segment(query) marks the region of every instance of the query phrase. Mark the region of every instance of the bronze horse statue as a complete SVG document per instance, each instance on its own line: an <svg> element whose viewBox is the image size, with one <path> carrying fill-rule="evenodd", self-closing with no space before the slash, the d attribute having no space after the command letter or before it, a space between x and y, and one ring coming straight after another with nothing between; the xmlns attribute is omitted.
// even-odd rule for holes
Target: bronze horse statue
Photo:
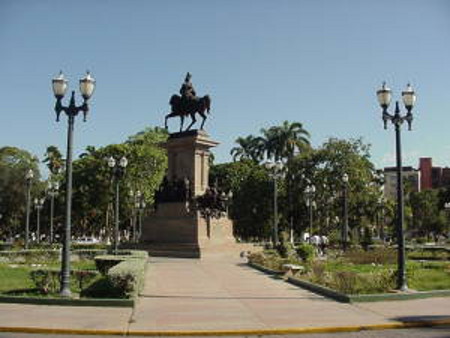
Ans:
<svg viewBox="0 0 450 338"><path fill-rule="evenodd" d="M191 124L187 127L186 131L190 130L191 127L195 124L196 120L195 115L198 114L203 118L200 129L203 129L204 124L206 120L207 116L204 112L210 113L211 100L208 94L202 97L193 99L184 98L179 95L173 95L170 100L169 103L172 109L170 113L165 116L165 128L168 128L167 124L167 120L172 117L180 116L180 132L184 131L183 130L184 118L188 115L190 115L192 120Z"/></svg>

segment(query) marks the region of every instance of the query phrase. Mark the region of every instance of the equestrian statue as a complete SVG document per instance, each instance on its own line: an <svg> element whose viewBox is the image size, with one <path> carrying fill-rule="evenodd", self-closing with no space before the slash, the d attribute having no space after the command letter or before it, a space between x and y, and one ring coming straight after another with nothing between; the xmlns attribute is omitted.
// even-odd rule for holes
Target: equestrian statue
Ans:
<svg viewBox="0 0 450 338"><path fill-rule="evenodd" d="M192 75L188 72L180 89L181 96L176 94L172 96L169 102L171 106L171 112L165 116L165 127L167 130L167 120L172 117L180 116L180 132L184 131L183 130L184 118L188 115L190 115L192 121L185 131L188 131L195 124L196 120L195 115L198 114L203 118L200 128L202 130L207 117L206 113L210 113L211 100L208 94L202 97L196 96L195 90L190 80Z"/></svg>

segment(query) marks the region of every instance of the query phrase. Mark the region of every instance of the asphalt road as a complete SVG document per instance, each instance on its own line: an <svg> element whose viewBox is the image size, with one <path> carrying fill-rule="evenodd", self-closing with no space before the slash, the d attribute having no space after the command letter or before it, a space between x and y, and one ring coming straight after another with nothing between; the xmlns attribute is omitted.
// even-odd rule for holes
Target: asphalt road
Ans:
<svg viewBox="0 0 450 338"><path fill-rule="evenodd" d="M360 338L450 338L450 327L437 327L433 328L407 329L373 331L350 332L327 334L307 334L295 335L277 336L273 335L267 336L254 336L258 338L312 338ZM102 336L94 335L96 336L80 335L53 335L6 333L0 333L0 338L68 338L95 338L102 337L115 338L120 336ZM231 336L229 337L244 338L251 338L251 336ZM194 338L206 338L204 337L191 337ZM157 338L163 338L162 336ZM224 338L222 335L220 338Z"/></svg>

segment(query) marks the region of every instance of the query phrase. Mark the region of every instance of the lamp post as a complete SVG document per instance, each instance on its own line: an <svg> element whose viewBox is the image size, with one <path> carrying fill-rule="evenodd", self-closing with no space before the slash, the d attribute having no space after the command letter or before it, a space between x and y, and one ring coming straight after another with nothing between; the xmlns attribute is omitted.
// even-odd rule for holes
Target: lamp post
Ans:
<svg viewBox="0 0 450 338"><path fill-rule="evenodd" d="M34 206L36 210L37 218L36 236L37 242L38 244L40 241L40 211L42 210L45 200L45 198L35 198L34 201Z"/></svg>
<svg viewBox="0 0 450 338"><path fill-rule="evenodd" d="M140 239L142 232L142 216L144 211L146 207L146 204L143 193L141 195L137 203L136 202L136 207L137 207L139 212L139 216L138 239Z"/></svg>
<svg viewBox="0 0 450 338"><path fill-rule="evenodd" d="M61 71L58 76L52 80L52 86L56 101L55 107L56 117L56 121L59 122L61 112L65 112L68 118L67 150L66 163L66 194L65 198L66 204L66 209L62 257L61 276L61 287L60 294L64 297L70 297L71 293L70 288L70 251L71 229L72 186L72 160L73 134L75 118L82 111L84 116L83 120L86 121L86 117L89 110L88 101L95 89L95 81L87 71L86 76L79 81L79 89L83 98L83 104L80 106L76 106L75 99L75 91L72 91L70 101L68 106L63 106L62 100L67 90L68 82Z"/></svg>
<svg viewBox="0 0 450 338"><path fill-rule="evenodd" d="M53 243L54 233L54 200L57 195L58 195L59 191L59 182L55 182L49 181L48 186L48 193L50 197L50 226L49 243Z"/></svg>
<svg viewBox="0 0 450 338"><path fill-rule="evenodd" d="M140 201L142 194L140 190L135 191L131 190L130 191L130 196L132 199L132 224L133 242L137 242L137 229L136 225L137 221L137 215L140 205Z"/></svg>
<svg viewBox="0 0 450 338"><path fill-rule="evenodd" d="M384 215L384 199L381 195L378 199L378 210L379 230L379 235L380 239L384 242L385 238L384 227L384 220L385 222Z"/></svg>
<svg viewBox="0 0 450 338"><path fill-rule="evenodd" d="M309 214L309 236L308 240L310 244L312 240L313 217L313 199L316 191L316 187L312 184L308 184L305 190L306 204L308 208Z"/></svg>
<svg viewBox="0 0 450 338"><path fill-rule="evenodd" d="M112 155L108 160L108 166L112 169L113 176L115 183L115 218L114 241L114 254L116 255L118 254L119 234L119 195L120 189L119 191L120 179L124 176L125 169L128 164L128 160L123 156L118 162Z"/></svg>
<svg viewBox="0 0 450 338"><path fill-rule="evenodd" d="M348 243L348 234L349 230L348 221L348 185L349 177L347 173L344 173L342 177L343 187L343 221L341 231L341 239L342 243L341 244L344 251L347 249Z"/></svg>
<svg viewBox="0 0 450 338"><path fill-rule="evenodd" d="M390 121L395 125L396 145L397 182L397 211L396 220L398 268L397 277L397 288L402 291L408 290L407 284L405 251L404 226L404 212L403 189L402 164L401 149L401 126L406 120L410 131L413 119L412 111L416 98L415 93L410 84L408 84L406 90L402 92L402 99L407 112L402 117L400 110L398 100L396 103L394 114L391 114L387 111L391 101L392 93L390 89L383 83L382 88L377 91L377 95L378 101L382 109L382 117L384 124L384 128L387 129L387 122Z"/></svg>
<svg viewBox="0 0 450 338"><path fill-rule="evenodd" d="M34 176L34 173L32 169L29 169L26 174L25 176L26 180L27 191L26 200L26 214L25 235L25 249L29 249L29 232L30 214L31 194L31 190L32 180Z"/></svg>
<svg viewBox="0 0 450 338"><path fill-rule="evenodd" d="M268 160L265 164L265 166L268 171L269 177L272 178L274 185L273 203L274 211L273 235L273 245L275 246L279 243L278 232L278 213L277 190L277 180L283 176L283 163L279 160L275 162Z"/></svg>
<svg viewBox="0 0 450 338"><path fill-rule="evenodd" d="M450 202L445 202L444 205L444 209L446 213L447 219L447 224L446 229L447 233L450 233L448 225L448 221L450 213Z"/></svg>
<svg viewBox="0 0 450 338"><path fill-rule="evenodd" d="M293 246L294 244L294 213L293 196L292 192L293 188L294 177L293 173L289 173L288 178L288 187L289 207L289 234L290 242Z"/></svg>

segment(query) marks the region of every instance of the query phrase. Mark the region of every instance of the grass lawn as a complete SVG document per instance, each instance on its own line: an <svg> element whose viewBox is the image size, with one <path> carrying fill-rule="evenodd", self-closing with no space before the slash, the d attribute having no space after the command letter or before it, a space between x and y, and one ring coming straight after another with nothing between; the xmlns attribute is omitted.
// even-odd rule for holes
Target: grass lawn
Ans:
<svg viewBox="0 0 450 338"><path fill-rule="evenodd" d="M427 262L407 261L407 275L409 288L419 291L442 290L450 290L450 263L446 262ZM353 264L341 261L331 261L324 263L324 270L331 275L344 272L355 273L362 277L363 276L369 277L365 284L367 285L371 275L376 275L387 271L388 270L396 271L397 267L396 264L381 265L371 264ZM377 293L376 291L372 291L368 288L361 293ZM319 283L322 282L319 278Z"/></svg>
<svg viewBox="0 0 450 338"><path fill-rule="evenodd" d="M411 279L409 284L409 288L421 291L438 290L450 290L450 263L432 262L418 263L420 262L408 262L408 264L413 264L418 267Z"/></svg>
<svg viewBox="0 0 450 338"><path fill-rule="evenodd" d="M397 258L396 251L389 248L382 249L365 251L360 249L350 250L344 253L330 251L326 259L316 259L305 263L296 257L282 258L273 250L253 255L254 262L276 270L282 270L283 264L290 263L305 266L305 271L295 277L327 287L346 294L375 294L391 292L396 286ZM412 289L420 291L441 290L450 290L450 261L420 261L409 259L406 264L407 270L408 286Z"/></svg>
<svg viewBox="0 0 450 338"><path fill-rule="evenodd" d="M0 263L0 294L4 293L13 292L16 290L31 290L29 291L18 292L22 295L43 296L49 296L38 294L32 290L36 287L30 277L30 272L35 269L44 269L48 268L53 269L59 269L61 266L60 262L55 261L45 264L14 264ZM79 260L81 261L71 262L71 270L95 270L95 262L92 260ZM79 284L76 278L72 276L71 281L71 289L73 293L79 293L80 291ZM91 282L97 280L100 276L94 278Z"/></svg>
<svg viewBox="0 0 450 338"><path fill-rule="evenodd" d="M0 264L0 294L11 290L24 289L30 289L35 287L29 276L30 267L26 266L22 266L12 267L6 264Z"/></svg>

